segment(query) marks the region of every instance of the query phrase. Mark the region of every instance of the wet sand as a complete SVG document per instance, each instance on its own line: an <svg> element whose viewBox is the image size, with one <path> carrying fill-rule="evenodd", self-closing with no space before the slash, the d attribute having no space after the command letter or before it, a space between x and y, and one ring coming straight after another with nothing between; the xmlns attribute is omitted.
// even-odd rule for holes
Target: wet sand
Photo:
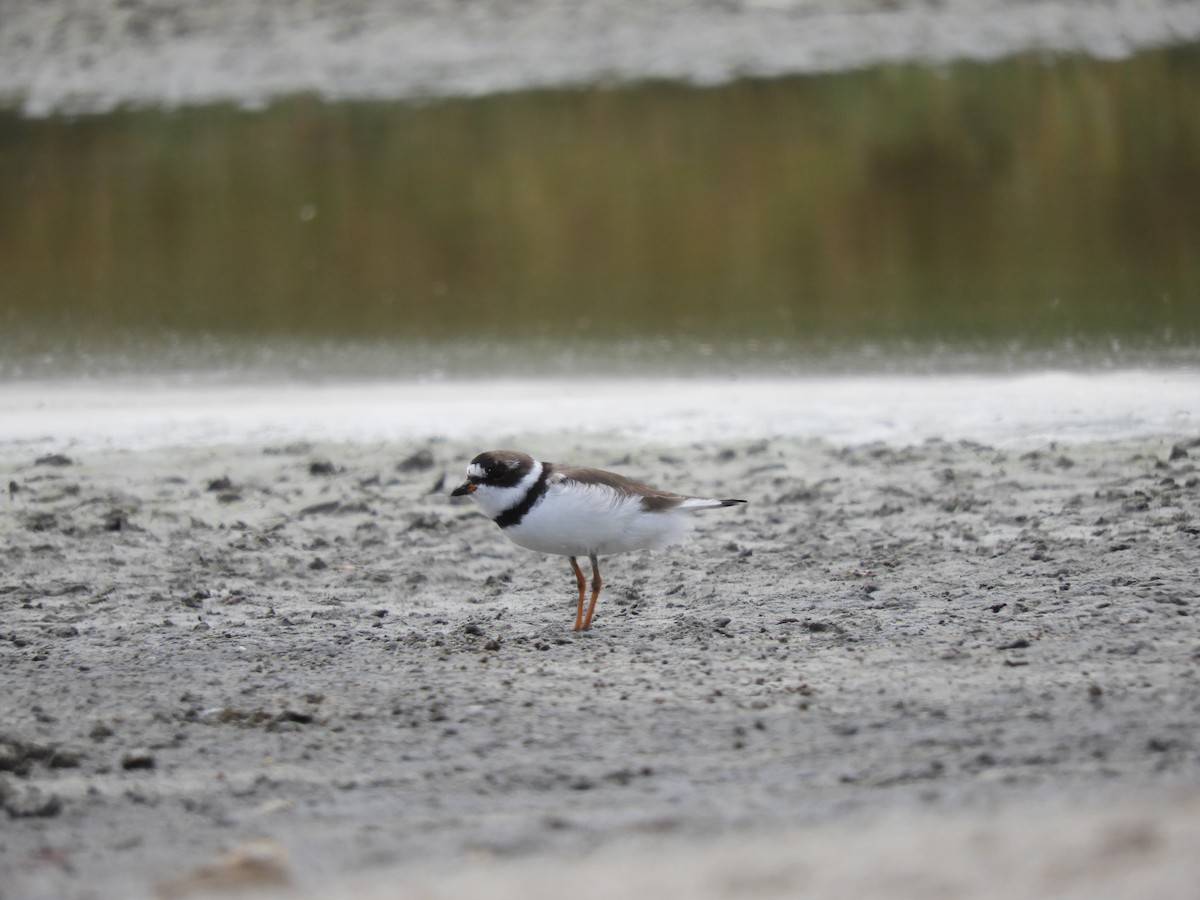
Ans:
<svg viewBox="0 0 1200 900"><path fill-rule="evenodd" d="M207 885L286 884L303 896L563 896L745 896L925 896L939 888L963 896L999 896L1012 889L1083 896L1190 896L1200 878L1194 838L1200 826L1200 706L1197 578L1200 573L1200 443L1184 436L1017 448L940 441L847 446L798 438L646 444L616 437L560 437L522 446L547 458L606 465L673 489L746 497L749 507L705 514L691 543L663 554L612 557L592 631L571 633L574 581L565 561L519 550L471 507L446 496L478 444L443 440L48 452L4 444L0 658L0 802L7 812L0 853L3 898L189 896Z"/></svg>

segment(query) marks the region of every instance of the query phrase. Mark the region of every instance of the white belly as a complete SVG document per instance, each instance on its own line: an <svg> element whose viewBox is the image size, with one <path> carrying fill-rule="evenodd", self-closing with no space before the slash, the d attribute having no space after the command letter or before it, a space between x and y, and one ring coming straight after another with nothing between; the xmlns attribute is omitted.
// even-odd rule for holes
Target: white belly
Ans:
<svg viewBox="0 0 1200 900"><path fill-rule="evenodd" d="M684 539L692 525L688 513L676 510L651 513L643 510L637 497L614 501L612 492L602 487L550 485L543 499L530 510L519 524L504 529L504 533L516 544L534 551L568 556L607 555L638 550L659 550Z"/></svg>

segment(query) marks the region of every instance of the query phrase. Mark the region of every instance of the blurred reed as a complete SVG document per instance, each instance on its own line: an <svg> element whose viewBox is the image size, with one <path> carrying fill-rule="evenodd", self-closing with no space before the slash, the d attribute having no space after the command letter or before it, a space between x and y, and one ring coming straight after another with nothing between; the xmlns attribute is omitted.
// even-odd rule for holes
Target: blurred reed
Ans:
<svg viewBox="0 0 1200 900"><path fill-rule="evenodd" d="M99 339L132 331L236 340L402 341L633 340L765 341L796 347L868 341L1035 343L1100 340L1195 346L1200 331L1200 47L1149 52L1124 61L1026 57L988 64L890 66L846 74L735 83L706 90L662 83L523 93L428 103L326 103L302 96L255 112L224 107L123 111L98 117L37 119L0 114L0 321L10 347L65 334Z"/></svg>

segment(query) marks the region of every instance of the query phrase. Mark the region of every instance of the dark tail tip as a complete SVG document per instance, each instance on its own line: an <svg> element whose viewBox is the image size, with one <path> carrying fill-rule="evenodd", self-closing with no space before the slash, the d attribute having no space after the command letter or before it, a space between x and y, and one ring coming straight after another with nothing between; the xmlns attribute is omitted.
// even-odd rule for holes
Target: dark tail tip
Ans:
<svg viewBox="0 0 1200 900"><path fill-rule="evenodd" d="M720 501L722 507L734 506L735 505L748 503L748 501L741 499L724 499Z"/></svg>

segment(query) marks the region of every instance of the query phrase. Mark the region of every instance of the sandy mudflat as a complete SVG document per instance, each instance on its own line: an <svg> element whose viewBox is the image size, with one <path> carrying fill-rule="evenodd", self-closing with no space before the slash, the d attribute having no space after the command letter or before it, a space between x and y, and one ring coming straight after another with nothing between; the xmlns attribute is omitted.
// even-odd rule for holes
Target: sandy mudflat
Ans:
<svg viewBox="0 0 1200 900"><path fill-rule="evenodd" d="M561 438L526 447L549 458L611 466L671 488L747 497L749 507L704 515L692 543L663 554L611 558L593 631L571 634L573 580L565 561L520 551L472 508L445 495L478 445L447 441L70 451L58 458L13 441L3 445L3 470L11 484L0 514L0 804L0 897L187 896L203 885L287 878L304 896L567 896L733 896L1012 895L1013 890L1086 896L1195 896L1200 773L1200 485L1188 436L1015 449L942 442L844 447L800 438L646 446L615 437Z"/></svg>

